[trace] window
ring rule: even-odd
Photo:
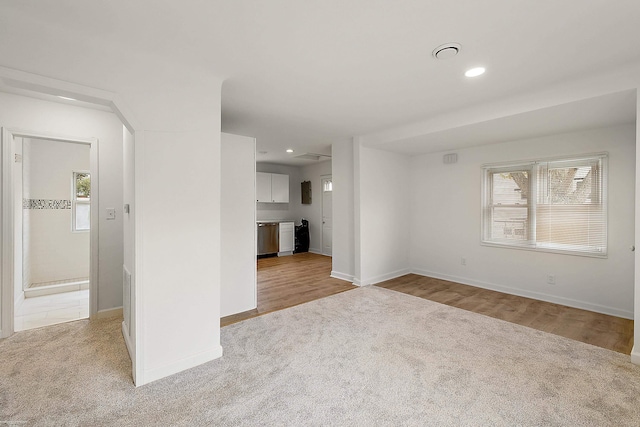
[[[516,247],[537,250],[605,257],[607,252],[606,183],[607,154],[601,154],[580,158],[544,160],[508,165],[489,165],[484,167],[482,223],[482,243],[491,245]]]
[[[86,231],[90,230],[90,199],[91,185],[90,174],[87,172],[73,172],[72,213],[73,211],[72,226],[73,231]]]

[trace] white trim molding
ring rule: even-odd
[[[367,280],[362,280],[362,285],[361,286],[372,285],[399,277],[411,273],[411,268],[404,268],[399,270],[381,275],[366,279]]]
[[[223,352],[222,347],[218,345],[211,349],[170,364],[155,368],[144,370],[143,374],[144,378],[138,378],[139,381],[136,381],[136,386],[140,386],[185,370],[198,366],[202,364],[216,359],[222,356]]]
[[[353,282],[354,278],[353,275],[349,275],[344,273],[342,273],[335,271],[331,271],[330,277],[349,282]]]
[[[114,308],[108,309],[98,311],[96,314],[95,319],[106,319],[118,317],[121,318],[123,317],[123,307],[118,307]]]
[[[630,357],[631,357],[631,361],[633,364],[640,365],[640,352],[637,352],[636,349],[636,345],[634,345],[634,346],[632,349]]]
[[[412,273],[419,275],[463,284],[513,295],[520,296],[567,306],[628,319],[633,319],[633,312],[612,307],[552,295],[499,285],[467,278],[455,276],[419,269],[413,269]]]
[[[0,291],[2,296],[0,308],[0,328],[2,332],[1,337],[7,337],[14,333],[14,310],[15,306],[14,285],[14,245],[16,237],[14,231],[14,166],[13,157],[14,151],[11,143],[15,137],[22,137],[88,145],[90,149],[90,172],[92,176],[91,219],[90,242],[90,282],[89,286],[90,302],[90,318],[95,318],[98,310],[98,291],[99,207],[98,141],[94,138],[56,135],[35,131],[8,128],[2,127],[2,205],[0,213],[2,220],[1,228],[2,244],[0,254],[1,258],[2,274],[0,278]]]

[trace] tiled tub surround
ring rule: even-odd
[[[23,199],[23,209],[72,209],[72,200],[56,199]]]
[[[29,216],[23,227],[23,240],[28,239],[28,251],[23,256],[29,259],[23,270],[27,279],[25,286],[25,297],[29,297],[29,290],[35,287],[39,287],[53,285],[57,286],[65,282],[78,282],[85,281],[89,276],[90,232],[72,232],[72,216],[71,201],[63,199],[24,199],[23,204],[23,218]],[[58,292],[82,289],[76,286],[72,288],[59,288]]]

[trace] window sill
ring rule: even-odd
[[[494,247],[509,249],[525,250],[529,251],[538,252],[550,253],[562,255],[568,255],[592,258],[607,259],[608,255],[607,252],[595,253],[597,252],[588,252],[541,246],[533,246],[527,243],[519,244],[508,242],[510,243],[505,243],[490,241],[480,241],[481,246]]]

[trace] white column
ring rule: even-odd
[[[638,247],[640,244],[640,97],[637,98],[636,121],[636,170],[635,193],[635,243],[636,247],[635,254],[635,283],[634,306],[634,346],[631,353],[631,361],[636,364],[640,364],[640,247]]]

